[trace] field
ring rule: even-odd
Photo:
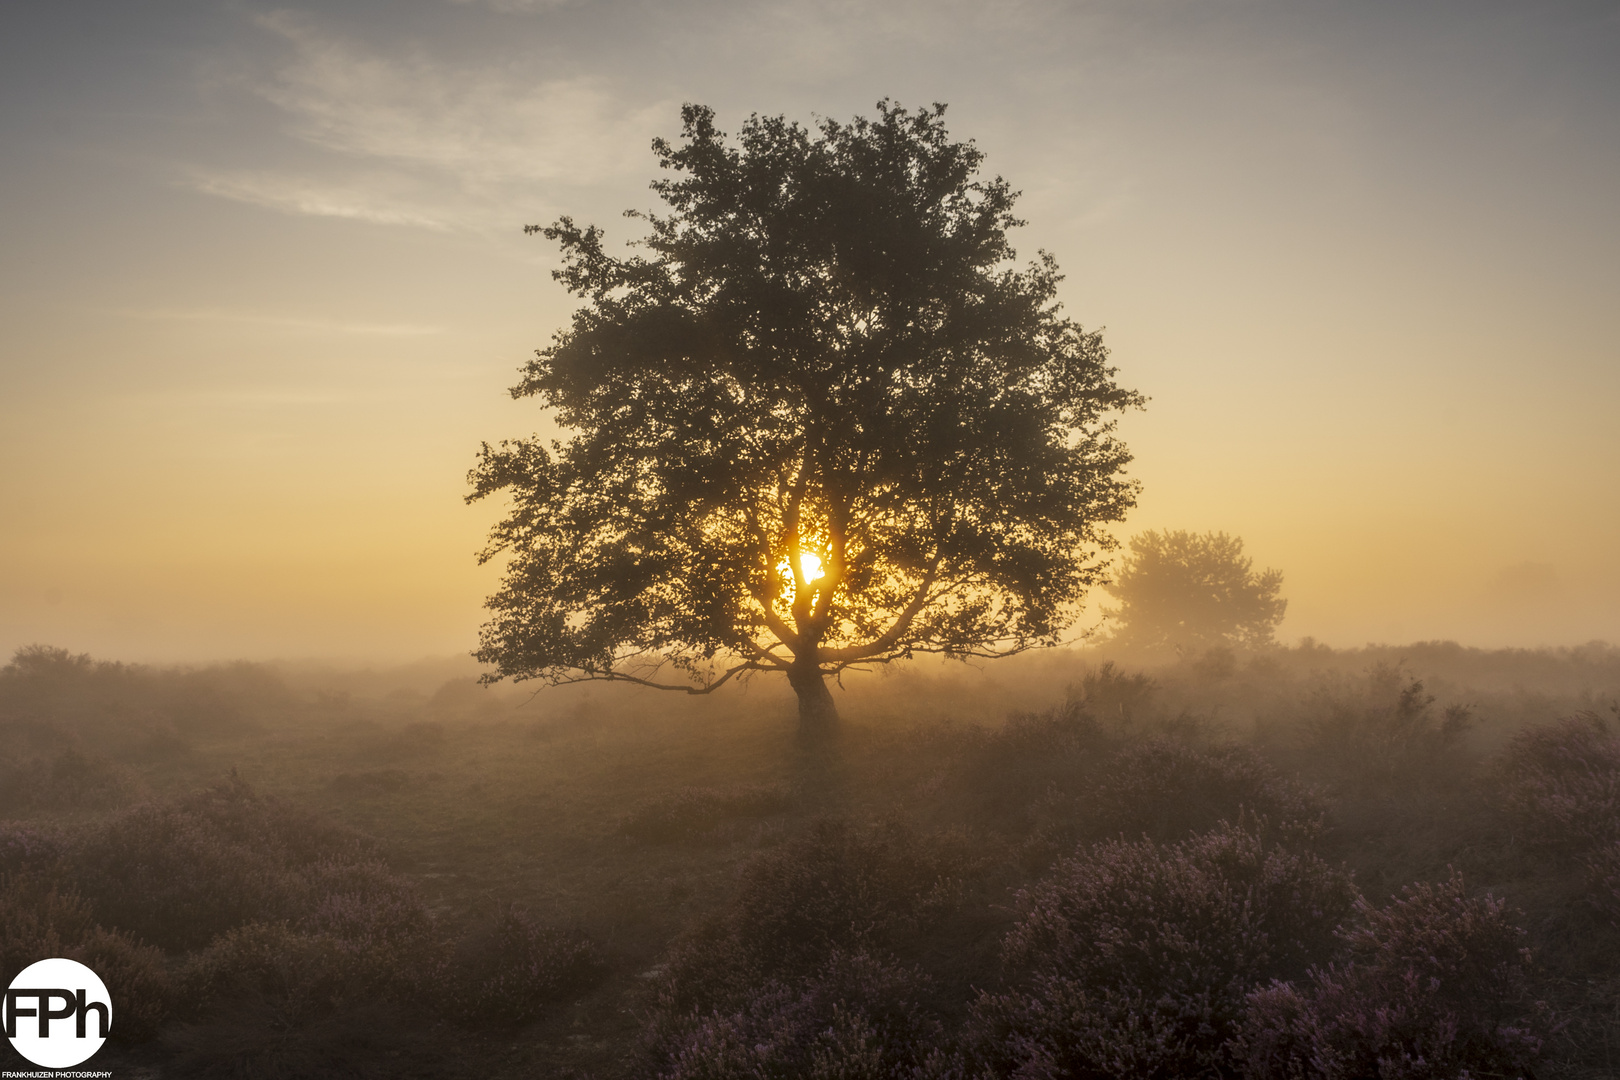
[[[698,700],[604,686],[483,690],[459,664],[360,672],[252,665],[160,670],[24,649],[0,677],[0,980],[42,955],[78,956],[104,975],[118,1010],[113,1041],[87,1066],[130,1076],[756,1077],[1001,1076],[1616,1076],[1620,1055],[1620,648],[1489,652],[1442,644],[1340,651],[1311,645],[1146,667],[1088,652],[1047,653],[978,668],[921,666],[854,681],[839,697],[843,727],[829,742],[801,743],[784,688],[761,682]]]

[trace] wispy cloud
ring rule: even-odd
[[[336,181],[271,171],[258,172],[237,170],[224,172],[196,169],[188,177],[189,186],[204,193],[290,213],[350,219],[388,225],[406,225],[444,231],[452,226],[442,215],[431,209],[413,205],[388,189],[399,185],[373,179],[368,181]]]
[[[284,112],[293,137],[343,156],[367,171],[363,177],[335,179],[277,171],[195,170],[190,185],[207,193],[288,212],[436,229],[454,228],[481,217],[480,206],[510,206],[515,189],[546,185],[592,185],[642,169],[649,140],[674,111],[669,102],[637,107],[624,105],[600,79],[582,77],[538,79],[491,67],[460,68],[440,62],[417,48],[388,55],[329,35],[306,15],[281,10],[255,19],[290,50],[271,74],[249,82],[249,89]]]
[[[147,321],[200,322],[249,325],[289,331],[372,336],[407,337],[435,335],[445,332],[444,326],[396,323],[368,323],[282,315],[258,312],[203,308],[124,308],[115,313],[120,316]]]
[[[572,4],[576,0],[450,0],[451,3],[460,6],[484,6],[499,12],[519,14],[552,10]]]

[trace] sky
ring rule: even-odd
[[[1121,380],[1152,400],[1120,425],[1144,494],[1115,536],[1169,528],[1241,535],[1257,566],[1281,569],[1290,608],[1278,636],[1346,646],[1446,638],[1484,647],[1620,640],[1620,3],[914,0],[739,3],[632,0],[363,0],[283,6],[244,0],[11,0],[0,15],[0,650],[37,642],[145,663],[324,656],[384,662],[471,649],[497,574],[473,558],[500,507],[462,502],[479,442],[552,430],[533,403],[508,397],[519,366],[566,321],[575,304],[550,277],[556,252],[521,227],[566,215],[607,227],[610,244],[638,235],[623,210],[654,208],[652,138],[677,136],[682,102],[712,105],[725,131],[757,112],[802,120],[872,115],[877,100],[948,104],[947,123],[1021,192],[1020,256],[1050,250],[1065,270],[1064,310],[1107,340]]]

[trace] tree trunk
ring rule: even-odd
[[[788,671],[788,678],[797,695],[799,707],[800,736],[824,735],[837,725],[838,717],[836,707],[820,667],[816,649],[810,648],[801,656],[796,656]]]

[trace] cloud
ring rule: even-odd
[[[444,231],[510,229],[515,205],[528,215],[561,202],[551,192],[631,180],[645,172],[649,142],[676,114],[673,102],[629,106],[596,77],[536,77],[532,70],[486,63],[456,67],[415,46],[386,50],[333,36],[305,14],[282,10],[253,18],[281,46],[274,64],[256,74],[231,74],[225,78],[275,107],[284,118],[284,131],[298,142],[324,152],[296,167],[192,167],[181,182],[206,194],[288,213]],[[504,5],[539,9],[544,2]]]
[[[497,12],[512,14],[524,14],[551,10],[570,5],[575,0],[450,0],[451,3],[460,6],[485,6]]]
[[[386,323],[365,323],[218,309],[120,309],[115,313],[124,317],[152,321],[187,322],[208,322],[242,324],[300,332],[330,333],[367,336],[408,337],[435,335],[445,332],[444,327],[431,325]]]
[[[232,171],[223,173],[195,169],[188,180],[190,186],[204,193],[294,214],[342,218],[388,225],[405,225],[443,231],[451,227],[450,223],[434,210],[411,205],[388,192],[388,182],[336,182],[275,172]]]
[[[258,23],[291,46],[291,58],[254,91],[287,113],[296,137],[344,155],[446,173],[470,190],[539,181],[591,184],[644,167],[647,144],[674,111],[665,101],[637,109],[624,106],[599,79],[587,77],[540,79],[489,68],[458,69],[441,64],[417,49],[392,56],[369,52],[326,35],[304,16],[284,11],[258,17]]]

